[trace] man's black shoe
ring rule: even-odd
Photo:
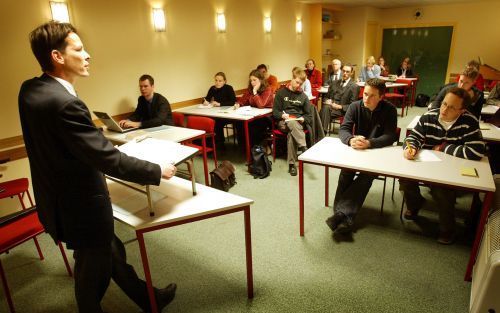
[[[346,218],[338,225],[338,226],[335,232],[335,234],[348,234],[352,232],[353,228],[353,223],[350,219]]]
[[[297,174],[297,169],[295,165],[291,164],[289,166],[289,172],[291,176],[296,176]]]
[[[333,232],[335,232],[340,223],[345,219],[345,215],[343,213],[339,212],[335,212],[334,215],[331,216],[325,221],[326,223]]]
[[[160,289],[156,294],[156,300],[157,304],[158,312],[162,312],[163,309],[174,299],[176,291],[177,285],[174,283],[172,283],[163,289]]]

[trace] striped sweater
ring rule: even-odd
[[[440,146],[439,150],[451,155],[465,159],[478,160],[482,158],[485,152],[485,147],[479,127],[478,121],[476,117],[467,111],[459,117],[449,130],[447,131],[442,127],[438,120],[439,116],[439,109],[432,109],[424,114],[410,134],[405,140],[406,142],[403,146],[405,150],[408,144],[413,148],[418,150],[423,149],[432,149],[436,146]]]

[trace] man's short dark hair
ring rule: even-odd
[[[369,86],[378,90],[379,92],[379,96],[381,96],[385,94],[386,85],[384,80],[377,78],[372,78],[367,80],[365,86]]]
[[[139,79],[140,83],[142,81],[148,80],[151,86],[155,85],[154,84],[154,80],[153,77],[147,74],[143,74]]]
[[[267,71],[267,66],[265,64],[261,64],[257,66],[257,70],[259,70],[263,69]]]
[[[464,89],[457,87],[452,87],[446,92],[446,96],[449,93],[451,93],[462,99],[462,108],[466,108],[471,102],[472,101],[470,96],[468,92]]]
[[[29,38],[32,51],[41,67],[42,71],[49,72],[54,70],[51,54],[53,50],[64,52],[68,43],[67,43],[66,39],[69,33],[78,33],[75,27],[68,23],[62,23],[51,21],[37,27],[29,34]]]

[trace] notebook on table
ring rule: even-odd
[[[121,133],[125,133],[134,130],[138,129],[137,127],[124,129],[106,113],[102,112],[94,111],[93,112],[98,118],[107,128],[109,130]]]

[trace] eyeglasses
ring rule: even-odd
[[[351,70],[342,70],[343,73],[351,73]]]
[[[443,101],[441,104],[441,106],[445,109],[447,109],[453,111],[459,111],[463,109],[461,108],[459,108],[448,105],[447,103]]]

